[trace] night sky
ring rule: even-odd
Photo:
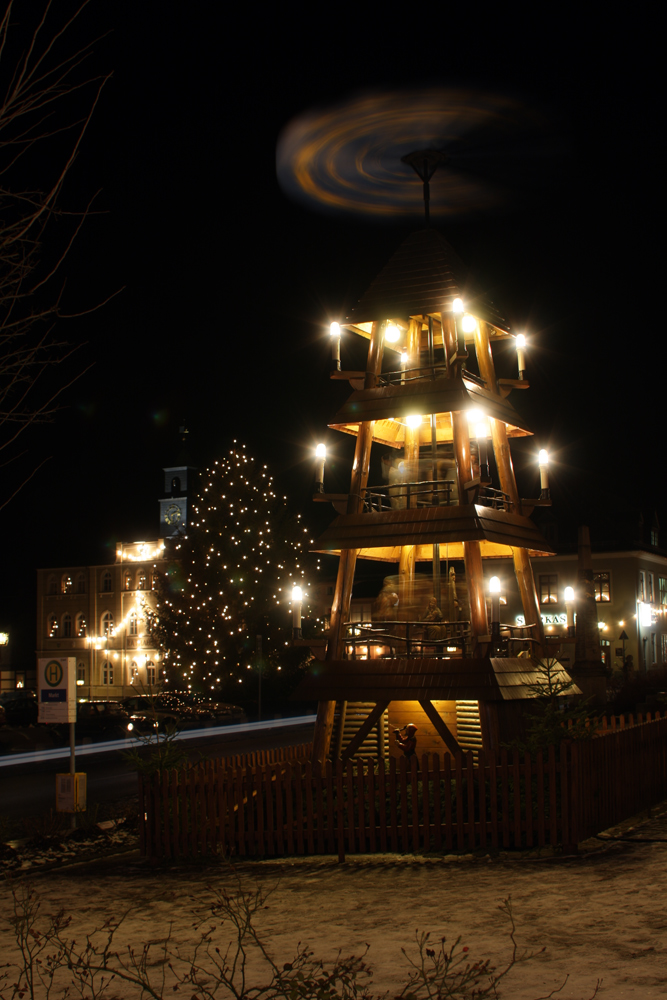
[[[121,287],[125,290],[93,316],[63,324],[61,334],[81,346],[81,364],[92,368],[67,392],[61,416],[30,438],[30,458],[51,458],[3,514],[5,527],[0,621],[30,657],[34,641],[35,568],[113,560],[116,539],[156,538],[161,467],[176,460],[178,425],[187,424],[192,463],[206,465],[227,450],[234,438],[270,468],[315,529],[334,514],[308,503],[312,470],[309,455],[348,387],[328,382],[328,323],[346,312],[414,226],[335,217],[313,212],[286,199],[276,181],[275,148],[281,129],[303,110],[343,99],[361,89],[427,85],[472,86],[511,95],[543,121],[541,156],[515,154],[511,171],[498,154],[487,167],[509,192],[506,210],[457,218],[438,226],[514,326],[531,334],[528,365],[532,391],[512,400],[537,433],[514,452],[525,496],[537,489],[536,448],[551,448],[555,515],[592,520],[595,509],[662,505],[664,388],[662,339],[657,307],[662,298],[662,114],[654,24],[597,20],[572,22],[565,7],[539,8],[540,21],[526,21],[500,7],[490,16],[481,5],[461,17],[385,7],[361,15],[359,5],[305,8],[230,7],[116,0],[92,3],[78,31],[80,39],[111,30],[95,48],[94,69],[112,74],[62,198],[77,203],[98,189],[104,214],[89,221],[66,267],[68,305],[83,310]],[[328,488],[345,489],[353,440],[329,433]]]

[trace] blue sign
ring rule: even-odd
[[[41,701],[49,703],[54,702],[67,702],[67,691],[66,687],[61,689],[54,689],[48,690],[42,689],[41,694]]]

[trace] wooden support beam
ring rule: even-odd
[[[346,748],[342,752],[341,759],[346,760],[353,756],[361,746],[373,727],[380,719],[390,703],[389,701],[383,701],[377,703],[370,713]]]
[[[453,755],[461,751],[461,747],[431,701],[429,700],[420,700],[419,703],[425,713],[433,725],[436,731],[449,750]]]

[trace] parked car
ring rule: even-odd
[[[138,695],[124,699],[123,706],[129,714],[133,728],[140,732],[150,732],[156,729],[163,731],[174,729],[184,730],[245,721],[245,713],[239,707],[220,703],[192,701],[181,694],[169,692],[154,696]]]
[[[95,740],[110,740],[122,738],[128,734],[128,725],[130,721],[130,714],[120,701],[107,701],[99,702],[92,701],[77,704],[76,738],[91,738]]]
[[[38,703],[36,697],[30,694],[4,701],[3,704],[5,715],[6,725],[13,727],[23,727],[37,725],[38,721]]]

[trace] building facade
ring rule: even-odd
[[[146,611],[154,608],[155,572],[165,565],[165,541],[118,543],[115,563],[110,565],[63,567],[38,570],[37,595],[37,658],[56,655],[75,657],[79,700],[120,698],[155,685],[161,676],[161,655],[148,634]]]

